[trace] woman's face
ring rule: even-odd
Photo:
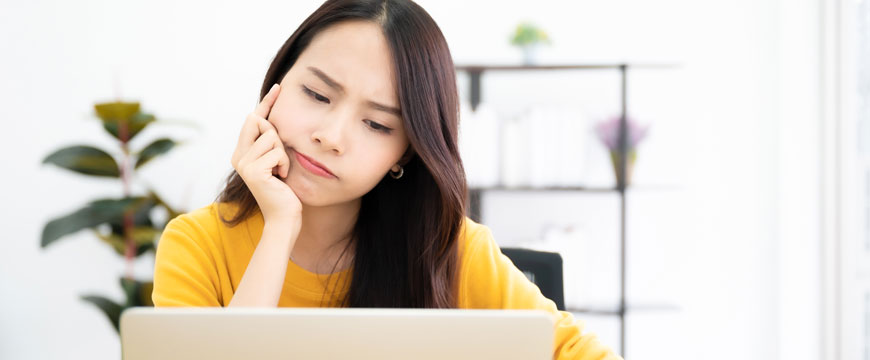
[[[390,49],[379,25],[366,21],[349,21],[333,25],[323,30],[315,36],[280,83],[281,91],[272,108],[268,119],[275,126],[290,159],[290,172],[285,181],[305,205],[322,206],[356,200],[372,189],[392,169],[398,172],[398,164],[409,145],[398,108],[399,108]],[[325,166],[335,176],[324,177],[305,168],[297,157],[297,152]]]

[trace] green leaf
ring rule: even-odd
[[[511,40],[511,44],[520,46],[537,43],[550,43],[547,33],[532,23],[524,22],[517,25],[515,32]]]
[[[140,112],[140,104],[137,102],[111,102],[96,104],[95,109],[98,117],[103,121],[104,129],[120,141],[126,142],[132,139],[149,124],[155,121],[155,117],[153,115]],[[126,139],[121,132],[121,126],[126,126],[127,130]]]
[[[166,221],[167,223],[176,217],[182,214],[182,213],[174,209],[168,204],[153,190],[149,188],[148,195],[154,199],[158,205],[164,207],[167,211],[169,216]]]
[[[155,240],[162,232],[159,230],[152,227],[137,227],[132,230],[133,239],[136,247],[136,256],[139,256],[150,250],[154,250],[154,244]],[[124,238],[121,234],[111,233],[107,235],[99,232],[100,231],[94,231],[95,235],[102,241],[111,246],[116,253],[122,256],[126,255],[126,242]]]
[[[105,199],[93,201],[84,207],[70,214],[54,219],[47,223],[43,229],[41,242],[41,246],[45,247],[62,237],[79,231],[86,228],[92,228],[105,223],[116,224],[121,224],[123,220],[124,211],[137,211],[137,215],[141,213],[143,208],[149,209],[154,206],[152,198],[142,197],[129,197],[120,199]]]
[[[146,243],[139,245],[138,245],[135,256],[137,257],[149,251],[153,251],[156,249],[155,245],[156,244],[152,242],[150,243]]]
[[[155,121],[155,117],[153,115],[141,113],[137,113],[127,121],[128,133],[126,141],[130,141],[132,139],[139,133],[149,124]],[[120,133],[120,128],[123,121],[113,121],[111,122],[104,122],[104,129],[120,141],[124,141],[124,140]]]
[[[98,117],[104,121],[111,121],[124,120],[128,119],[140,111],[140,104],[137,102],[108,102],[104,103],[99,103],[95,105],[95,110]]]
[[[162,138],[153,142],[147,146],[139,153],[139,157],[134,167],[136,169],[145,164],[153,158],[169,151],[176,145],[176,142],[170,139],[166,138]]]
[[[124,291],[125,297],[127,300],[125,306],[131,306],[131,299],[137,298],[137,294],[139,285],[137,281],[133,279],[127,279],[126,277],[122,277],[119,279],[121,287]]]
[[[119,322],[121,313],[123,309],[122,306],[109,299],[100,296],[89,295],[80,297],[83,300],[89,302],[98,307],[106,316],[112,324],[116,331],[119,332]]]
[[[136,248],[135,256],[139,256],[151,250],[155,250],[155,242],[157,237],[162,233],[161,229],[156,228],[151,220],[150,215],[153,209],[157,204],[157,200],[151,195],[144,197],[136,197],[136,202],[129,205],[125,210],[132,213],[132,228],[131,232]],[[109,245],[121,256],[125,256],[127,246],[124,237],[123,212],[120,216],[111,218],[107,222],[111,228],[110,234],[105,234],[95,229],[94,232],[96,236]]]
[[[139,292],[139,298],[140,302],[137,306],[154,306],[152,299],[153,287],[153,281],[152,281],[142,283]]]
[[[153,306],[153,303],[151,299],[151,295],[153,290],[153,281],[144,282],[133,279],[133,280],[121,277],[120,279],[120,283],[127,299],[126,307]]]
[[[153,208],[156,204],[156,200],[150,196],[140,197],[135,197],[136,200],[125,209],[133,213],[132,224],[133,227],[147,226],[149,227],[153,226],[150,216]],[[109,223],[112,228],[114,233],[119,234],[123,234],[123,217],[119,216],[110,220]]]
[[[79,145],[60,149],[51,154],[44,159],[42,163],[50,163],[66,169],[87,175],[114,177],[116,178],[120,177],[120,170],[118,164],[112,156],[103,150],[91,146]]]

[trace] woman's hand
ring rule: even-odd
[[[253,112],[248,115],[241,130],[237,146],[232,157],[232,164],[255,198],[266,223],[289,225],[297,232],[291,235],[295,238],[301,226],[302,205],[292,188],[281,180],[288,176],[291,164],[289,157],[275,127],[266,119],[280,91],[280,85],[275,84],[265,96]]]

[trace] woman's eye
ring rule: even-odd
[[[320,102],[328,104],[330,103],[329,99],[311,90],[304,86],[302,86],[303,92],[304,92],[317,101]]]
[[[392,129],[389,128],[370,120],[366,120],[370,125],[370,126],[373,130],[382,132],[387,134],[391,133]]]
[[[303,85],[302,88],[303,92],[316,101],[323,103],[328,104],[330,103],[329,99],[315,92]],[[389,134],[392,132],[392,129],[384,126],[373,121],[369,120],[364,120],[369,123],[369,127],[374,131]]]

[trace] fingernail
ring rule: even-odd
[[[273,84],[273,85],[269,91],[269,92],[273,92],[279,85],[280,84],[277,83]]]

